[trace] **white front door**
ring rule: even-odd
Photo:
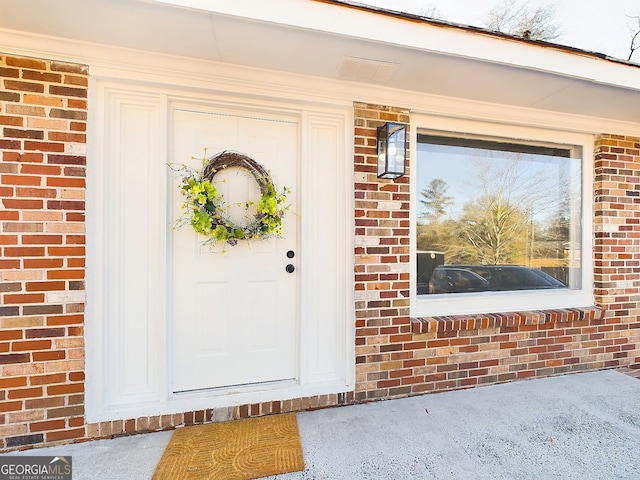
[[[200,243],[206,238],[196,235],[188,224],[172,232],[172,270],[171,274],[172,316],[169,333],[172,346],[172,391],[176,392],[284,380],[297,378],[298,313],[297,270],[288,273],[286,265],[298,266],[297,215],[289,212],[283,222],[283,238],[242,242],[235,246],[225,245],[226,253],[215,253]],[[175,106],[172,110],[172,162],[198,166],[205,147],[208,157],[224,150],[232,150],[249,156],[268,170],[278,190],[286,186],[292,190],[288,198],[292,212],[296,212],[299,127],[297,119],[260,114]],[[229,204],[259,198],[259,188],[248,172],[228,170],[217,173],[215,180]],[[179,191],[180,178],[176,175],[171,191],[173,221],[179,217],[182,198]]]

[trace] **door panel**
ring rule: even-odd
[[[172,346],[172,388],[175,392],[289,379],[297,377],[298,310],[297,272],[289,273],[284,268],[297,259],[287,259],[287,250],[297,251],[297,216],[291,212],[285,216],[283,224],[284,238],[239,243],[235,246],[225,245],[226,253],[214,253],[201,243],[205,238],[194,233],[188,225],[172,232],[173,298],[171,330]],[[188,110],[173,108],[173,162],[198,166],[203,153],[203,148],[207,147],[207,157],[224,150],[232,150],[248,155],[268,170],[277,188],[289,187],[293,192],[288,197],[292,211],[296,211],[298,140],[298,121],[263,116]],[[260,192],[255,182],[243,169],[229,169],[218,173],[215,178],[228,204],[260,199]],[[181,197],[179,189],[180,178],[176,178],[170,195],[174,220],[180,216]]]

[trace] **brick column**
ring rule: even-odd
[[[0,54],[0,205],[0,432],[0,450],[84,437],[84,358],[85,174],[85,158],[88,74],[86,66]]]
[[[354,103],[355,131],[355,270],[356,354],[356,401],[362,401],[408,394],[411,390],[411,370],[405,370],[406,363],[412,361],[409,303],[410,222],[409,215],[410,198],[409,183],[409,174],[394,181],[378,179],[376,173],[376,128],[388,121],[409,124],[409,113],[407,109],[359,103]]]
[[[594,282],[596,302],[604,308],[608,331],[603,334],[606,342],[603,346],[612,356],[605,365],[611,367],[639,364],[640,325],[638,318],[640,311],[640,137],[634,137],[603,134],[596,137],[594,201],[595,218],[594,231],[595,235]]]

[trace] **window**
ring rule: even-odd
[[[415,273],[413,314],[440,314],[479,313],[531,309],[586,306],[591,303],[591,292],[583,289],[591,273],[591,261],[584,262],[583,248],[586,228],[590,232],[590,221],[585,223],[584,186],[585,162],[583,158],[586,137],[565,138],[576,143],[558,143],[553,140],[520,139],[465,132],[458,133],[417,130],[414,191]]]

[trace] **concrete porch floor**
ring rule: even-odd
[[[640,473],[640,368],[593,372],[469,389],[366,404],[299,413],[298,420],[306,464],[305,471],[267,477],[273,480],[368,479],[567,479],[639,479]],[[9,453],[4,455],[50,455],[73,456],[73,479],[150,479],[173,432],[154,433]]]

